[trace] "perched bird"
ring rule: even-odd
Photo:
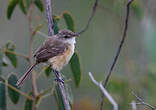
[[[66,29],[62,30],[60,30],[58,34],[52,36],[47,38],[47,39],[41,47],[35,52],[34,56],[36,61],[34,65],[32,65],[22,77],[18,80],[16,85],[19,87],[31,72],[35,66],[41,63],[47,62],[50,63],[51,67],[52,67],[53,71],[61,71],[61,70],[64,66],[64,65],[68,64],[68,63],[72,56],[74,52],[75,46],[76,40],[75,42],[75,37],[78,36],[78,35],[71,31]]]

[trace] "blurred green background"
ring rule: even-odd
[[[108,85],[107,86],[108,91],[119,105],[119,110],[131,110],[130,102],[135,99],[135,97],[131,95],[131,90],[133,90],[147,102],[151,104],[156,105],[156,85],[155,87],[156,81],[156,24],[156,0],[136,0],[132,5],[130,14],[128,32],[127,37],[123,48],[118,61],[115,67]],[[72,87],[73,94],[74,100],[74,110],[97,110],[99,106],[101,94],[100,90],[92,83],[88,76],[88,72],[91,72],[98,81],[104,81],[106,76],[114,57],[121,38],[122,33],[124,25],[125,12],[127,0],[99,0],[99,5],[97,9],[96,13],[90,25],[88,30],[77,39],[76,50],[79,54],[81,63],[82,71],[82,78],[81,83],[79,88],[74,87],[73,81],[69,82]],[[13,41],[16,45],[16,51],[21,53],[28,54],[29,49],[29,37],[28,22],[25,15],[21,11],[18,6],[13,13],[11,20],[7,20],[6,13],[8,4],[8,0],[0,0],[0,46],[4,45],[8,40]],[[94,0],[53,0],[53,4],[52,4],[55,15],[61,15],[63,11],[67,10],[71,13],[74,19],[75,23],[76,32],[80,31],[86,24],[92,8]],[[3,72],[4,72],[6,77],[11,72],[16,72],[19,78],[26,70],[29,66],[28,62],[22,58],[18,56],[18,68],[15,69],[11,66],[4,68]],[[41,14],[35,7],[33,14],[33,28],[38,24],[45,24],[40,31],[47,34],[48,30],[47,28],[45,12]],[[40,105],[39,110],[43,110],[44,109],[49,110],[52,108],[56,110],[56,104],[53,96],[43,100]],[[48,87],[52,82],[52,78],[47,78],[43,74],[37,81],[37,85],[40,91],[41,90]],[[24,105],[24,97],[23,96],[17,106],[13,104],[8,98],[8,110],[20,110]],[[34,42],[34,52],[43,42],[45,38],[40,35],[36,34]],[[31,88],[31,82],[29,77],[24,84],[21,91],[28,92]],[[71,76],[71,71],[68,65],[63,69],[63,73],[70,78]],[[104,107],[106,110],[110,110],[113,106],[105,99]],[[59,27],[66,28],[62,19],[59,24]],[[139,106],[137,107],[141,110],[144,110]],[[51,77],[55,77],[52,74]],[[36,67],[39,69],[41,67]]]

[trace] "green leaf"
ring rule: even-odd
[[[49,67],[51,66],[47,66],[45,69],[45,74],[48,78],[49,77],[52,71],[53,70]]]
[[[38,9],[42,12],[44,10],[44,6],[42,0],[34,0],[34,2]]]
[[[17,104],[19,100],[20,96],[20,94],[14,90],[9,87],[8,88],[8,93],[11,100],[14,104]],[[8,79],[8,84],[9,84],[16,88],[16,89],[20,89],[16,86],[17,79],[16,75],[12,74],[11,74]]]
[[[33,102],[31,100],[27,99],[26,99],[24,107],[24,110],[32,110]],[[32,96],[34,94],[31,92],[30,91],[29,96]]]
[[[6,110],[6,96],[5,91],[6,93],[5,88],[5,83],[4,85],[1,81],[0,83],[0,110]]]
[[[65,11],[63,14],[63,17],[66,23],[68,29],[74,32],[75,32],[74,23],[74,22],[73,18],[69,12]]]
[[[13,54],[6,51],[5,54],[8,58],[12,64],[16,69],[17,66],[17,60],[16,55]],[[6,42],[6,47],[5,48],[10,51],[14,52],[15,48],[15,45],[13,43],[9,42],[7,44]]]
[[[22,12],[26,15],[27,13],[26,9],[26,5],[24,4],[24,0],[19,0],[19,6]]]
[[[58,84],[55,86],[56,90],[56,99],[55,97],[59,110],[65,110],[65,106],[64,105],[63,100],[60,89],[59,88]]]
[[[8,5],[7,12],[7,18],[10,19],[15,8],[18,2],[18,0],[10,0]]]
[[[81,79],[81,68],[78,54],[75,52],[70,61],[70,66],[73,74],[74,80],[76,87],[80,87],[79,86]]]
[[[55,16],[54,18],[53,16],[54,28],[54,34],[57,34],[59,32],[58,21]]]

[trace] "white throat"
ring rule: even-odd
[[[65,41],[65,43],[67,43],[71,45],[74,45],[76,42],[75,37],[72,38]]]

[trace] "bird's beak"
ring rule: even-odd
[[[75,33],[71,36],[74,37],[80,36],[80,34],[76,33]]]

